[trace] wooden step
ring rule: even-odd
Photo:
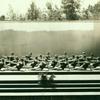
[[[40,88],[0,88],[0,92],[100,92],[100,87],[58,87],[60,88],[52,87],[47,88],[49,87],[46,88],[45,86],[44,88],[42,87]]]
[[[73,81],[77,80],[75,81],[79,80],[82,81],[80,80],[85,80],[83,81],[88,80],[86,81],[91,80],[95,80],[93,81],[98,80],[100,80],[100,74],[98,75],[87,75],[89,74],[81,75],[77,74],[79,75],[74,74],[76,75],[69,75],[65,74],[67,75],[56,75],[54,79],[55,81],[59,80],[64,81],[68,80],[67,81],[75,80]],[[4,80],[8,81],[10,80],[17,81],[25,81],[23,80],[32,81],[38,81],[40,79],[38,75],[22,75],[18,74],[20,75],[0,75],[0,81],[6,81]],[[50,77],[50,75],[47,76]]]
[[[0,71],[0,75],[37,75],[42,72],[43,73],[45,73],[52,74],[52,73],[56,75],[78,75],[76,74],[81,75],[83,75],[88,74],[88,75],[92,74],[93,75],[98,75],[96,74],[100,75],[100,70],[95,70],[91,71],[83,70],[79,71],[79,70],[65,71],[64,70],[60,71],[54,70],[52,71],[25,71],[27,72],[19,71]]]
[[[34,96],[39,96],[37,97],[42,96],[69,96],[67,97],[71,96],[100,96],[100,92],[0,92],[0,97],[3,96],[6,98],[6,97],[11,97],[9,96],[13,97],[18,96],[18,97],[23,96],[24,97],[29,96],[27,97]],[[6,100],[7,100],[8,99],[6,99]],[[9,100],[10,100],[10,99],[9,98]],[[14,100],[15,100],[15,99],[14,98]],[[73,98],[73,100],[74,100],[74,99]],[[79,98],[79,100],[80,100],[80,99]],[[99,99],[98,98],[98,100],[99,100]],[[99,98],[100,98],[100,97],[99,97]]]
[[[100,80],[75,80],[71,79],[73,80],[54,80],[53,83],[100,83]],[[37,83],[41,80],[2,80],[1,82],[0,80],[0,84],[7,84],[5,83],[9,84],[10,83],[12,84],[15,83],[13,84],[17,83],[15,84],[19,83],[30,84]]]
[[[26,84],[22,83],[21,84],[17,83],[19,84],[14,83],[16,84],[12,83],[14,84],[10,83],[11,84],[5,83],[7,84],[0,84],[0,88],[33,88],[34,87],[35,88],[42,87],[46,86],[44,87],[100,87],[100,83],[59,83],[51,84],[45,85],[47,86],[37,83],[35,83],[31,84],[33,83],[28,84],[24,83]]]

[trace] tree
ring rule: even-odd
[[[8,14],[9,20],[14,20],[12,21],[17,20],[17,16],[13,9],[11,5],[9,5],[9,10],[7,16]]]
[[[94,5],[93,12],[92,11],[94,18],[95,19],[100,19],[100,1],[98,2]]]
[[[90,19],[89,13],[88,9],[84,9],[83,7],[81,19],[86,20]]]
[[[94,5],[95,6],[89,5],[87,9],[83,10],[82,14],[83,12],[83,16],[82,16],[84,20],[84,18],[87,19],[92,19],[97,20],[95,19],[100,19],[100,1],[98,2]]]
[[[30,20],[37,20],[39,17],[39,10],[33,1],[30,5],[30,9],[29,7],[27,14],[27,19]]]
[[[20,14],[20,15],[17,16],[17,20],[21,21],[25,21],[25,15]]]
[[[5,15],[1,15],[3,16],[0,16],[0,20],[3,21],[5,20]]]
[[[48,20],[52,20],[57,21],[58,20],[62,20],[62,15],[61,17],[62,14],[61,9],[59,9],[55,4],[54,9],[51,3],[49,1],[46,5],[48,12],[47,10]]]
[[[71,20],[75,20],[79,19],[79,13],[78,15],[80,8],[80,1],[78,0],[62,0],[62,6],[63,12],[66,16],[66,19]]]

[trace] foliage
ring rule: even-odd
[[[62,20],[61,13],[62,15],[61,9],[56,6],[55,4],[54,8],[50,2],[49,1],[46,5],[47,9],[48,20],[53,20],[51,21],[55,20],[53,21]]]
[[[0,18],[1,21],[2,19],[2,21],[6,19],[7,18],[10,20],[16,21],[15,20],[23,21],[27,20],[34,21],[54,21],[69,20],[80,20],[78,19],[87,20],[96,20],[100,19],[100,1],[95,4],[94,6],[90,5],[86,8],[80,9],[81,8],[80,1],[81,0],[62,0],[61,5],[61,7],[56,6],[58,5],[53,5],[52,3],[48,2],[46,4],[46,9],[42,11],[43,10],[41,10],[36,6],[35,2],[33,2],[30,4],[26,14],[19,14],[15,13],[15,12],[11,5],[9,6],[9,10],[7,15],[9,16],[5,17],[7,16],[2,15]]]
[[[10,4],[8,14],[9,20],[14,20],[12,21],[17,20],[17,16],[15,12],[14,11],[14,10]]]
[[[95,19],[100,19],[100,1],[98,2],[94,5],[94,10],[93,8],[94,12],[93,10],[93,15]]]
[[[3,16],[0,16],[0,21],[5,21],[5,15],[1,15]]]
[[[79,19],[79,17],[78,13],[80,9],[80,4],[79,0],[62,0],[62,5],[63,13],[65,13],[66,17],[66,19],[71,20],[75,20]]]
[[[95,4],[94,6],[89,5],[88,8],[83,11],[83,13],[85,12],[85,14],[83,15],[83,20],[85,18],[85,19],[92,19],[92,20],[97,20],[100,19],[100,1]],[[85,17],[86,17],[86,18]]]
[[[30,20],[37,20],[39,17],[39,10],[35,4],[36,3],[32,2],[29,9],[28,10],[27,15],[27,19]]]

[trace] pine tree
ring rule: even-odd
[[[80,4],[79,0],[62,0],[62,4],[63,12],[66,16],[66,19],[71,20],[75,20],[79,19],[79,17],[78,13],[80,9]]]
[[[62,20],[62,18],[61,13],[62,15],[61,9],[56,6],[55,4],[54,8],[50,2],[49,1],[46,5],[48,11],[47,12],[48,16],[48,20],[56,21],[61,20]]]
[[[27,19],[30,20],[37,20],[39,17],[39,10],[35,4],[36,3],[32,2],[29,9],[28,10],[27,15]]]
[[[9,10],[7,14],[9,18],[9,20],[15,21],[16,19],[17,21],[17,15],[11,5],[9,5]]]

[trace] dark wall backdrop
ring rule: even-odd
[[[75,54],[79,54],[83,51],[87,52],[88,56],[92,51],[96,56],[100,56],[100,26],[99,28],[100,24],[99,23],[95,23],[94,26],[94,30],[92,31],[60,31],[56,32],[50,31],[51,32],[46,31],[36,32],[26,32],[22,31],[6,30],[0,31],[0,55],[8,55],[12,52],[14,52],[19,56],[25,55],[30,52],[34,53],[32,54],[35,55],[44,54],[48,52],[48,51],[52,53],[53,54],[63,54],[64,50],[65,51],[70,55]]]

